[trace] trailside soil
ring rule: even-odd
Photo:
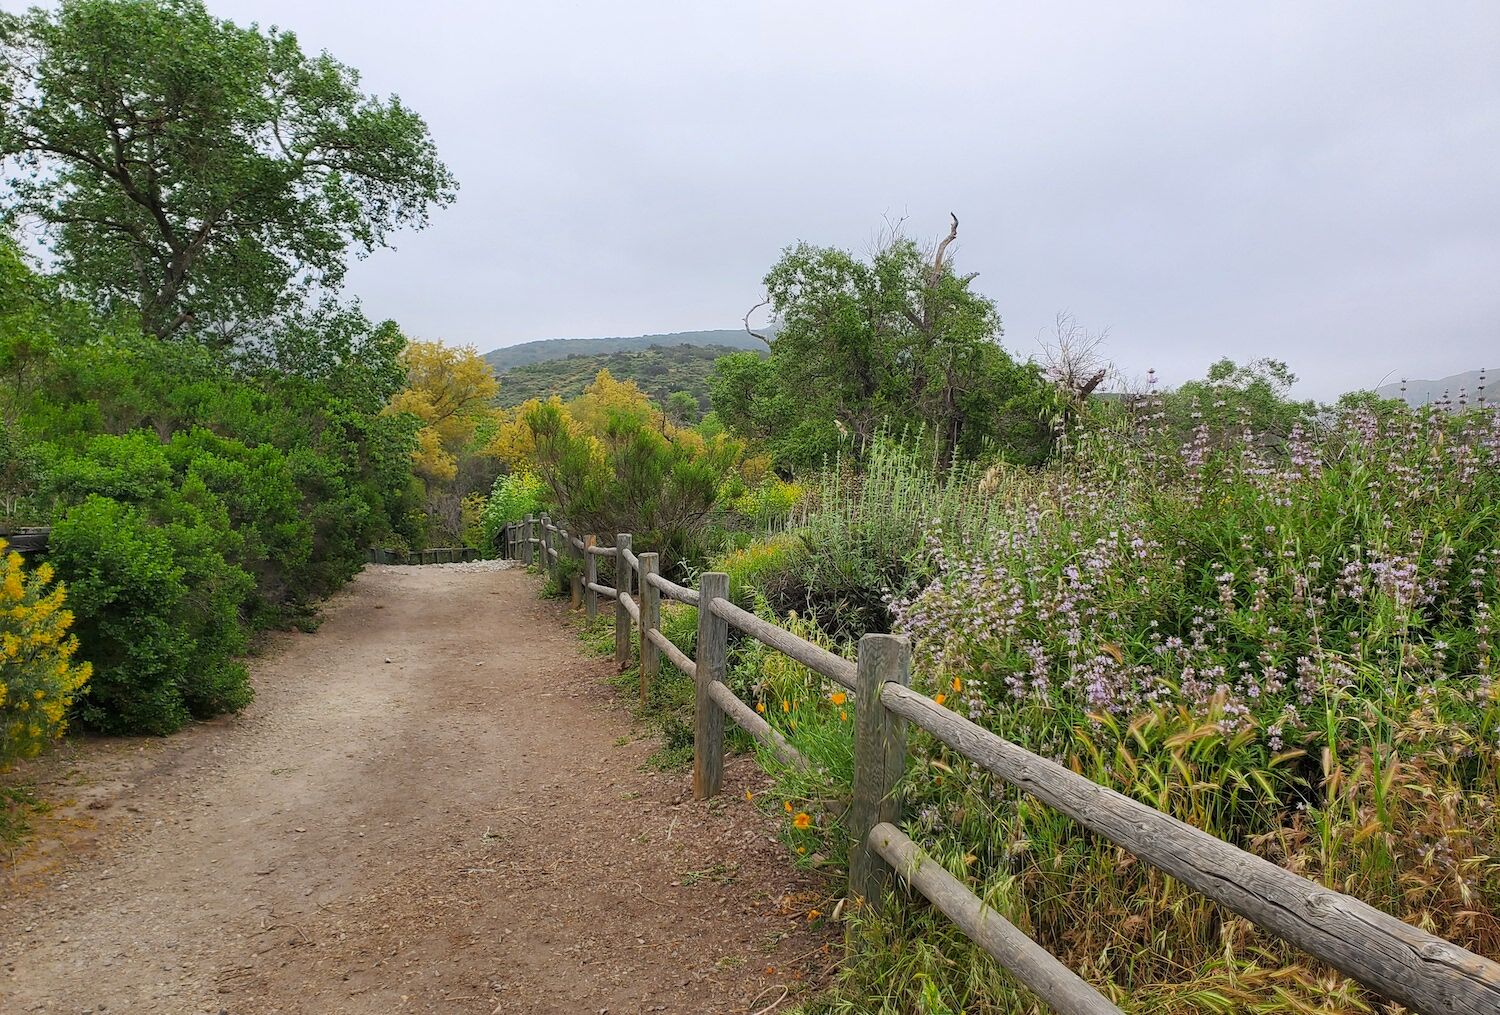
[[[493,566],[369,567],[328,605],[317,633],[276,635],[251,665],[258,698],[244,714],[160,740],[74,740],[25,773],[57,805],[20,856],[0,859],[0,1012],[341,1013],[693,1013],[774,1011],[814,988],[838,958],[833,931],[807,918],[841,888],[830,879],[796,873],[775,837],[776,821],[743,798],[764,779],[748,759],[730,764],[723,798],[693,802],[687,774],[651,772],[645,762],[653,747],[607,682],[613,663],[584,656],[565,608],[537,599],[534,577]]]

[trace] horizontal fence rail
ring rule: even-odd
[[[467,562],[480,560],[482,555],[479,549],[472,547],[440,547],[408,551],[394,548],[370,547],[367,551],[367,562],[381,564],[414,565]]]
[[[49,543],[51,530],[50,526],[21,527],[14,531],[0,531],[0,538],[7,542],[6,552],[15,552],[23,554],[41,554],[46,552]]]
[[[675,583],[653,572],[648,578],[649,583],[674,600],[693,606],[698,606],[700,602],[700,597],[698,592]]]
[[[727,717],[784,763],[806,769],[808,759],[724,682],[729,630],[738,630],[852,692],[855,715],[853,793],[847,820],[852,841],[848,896],[878,904],[898,877],[932,904],[1025,986],[1063,1015],[1118,1015],[1118,1008],[970,890],[901,831],[899,785],[907,764],[906,730],[914,725],[977,765],[1269,932],[1274,933],[1393,1001],[1423,1015],[1497,1015],[1500,1011],[1500,965],[1270,862],[1011,743],[910,688],[910,648],[903,636],[865,635],[854,663],[731,603],[727,574],[704,573],[697,591],[662,577],[657,553],[634,553],[629,534],[617,534],[613,547],[570,533],[543,514],[506,527],[501,543],[509,556],[540,566],[571,583],[573,605],[595,616],[599,597],[616,600],[616,665],[629,668],[632,622],[637,628],[643,704],[663,658],[695,681],[694,794],[700,800],[718,794],[724,760],[724,722]],[[659,629],[662,597],[698,607],[697,659],[687,655]],[[613,559],[613,587],[597,581],[596,561]]]

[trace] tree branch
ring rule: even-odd
[[[772,346],[772,340],[767,336],[752,329],[749,322],[749,317],[757,310],[767,305],[771,302],[769,298],[766,298],[756,304],[749,309],[744,316],[743,321],[746,332],[751,336],[764,342],[768,348]]]
[[[950,212],[951,224],[950,231],[937,247],[929,278],[930,287],[936,287],[941,278],[945,253],[950,244],[956,239],[959,223],[956,215]]]

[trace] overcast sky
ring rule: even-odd
[[[280,25],[362,71],[368,91],[398,94],[425,117],[461,186],[458,203],[353,270],[349,282],[374,317],[394,316],[413,335],[488,348],[534,339],[736,327],[781,248],[799,239],[865,251],[887,216],[905,216],[912,235],[939,236],[951,209],[962,220],[956,265],[1000,304],[1010,350],[1028,356],[1059,309],[1110,335],[1109,353],[1130,374],[1154,367],[1171,383],[1199,374],[1217,356],[1286,358],[1314,397],[1405,375],[1430,378],[1500,362],[1500,3],[1088,3],[686,2],[380,3],[369,0],[208,0],[222,17]]]

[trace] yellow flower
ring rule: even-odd
[[[939,692],[934,697],[935,704],[943,705],[946,700],[946,694]]]
[[[806,847],[800,845],[796,848],[796,852],[800,855],[806,853]]]
[[[847,700],[847,695],[841,691],[837,691],[832,694],[830,699],[833,704],[837,706],[843,705]]]
[[[784,801],[784,807],[786,812],[790,813],[793,811],[793,807],[790,801]]]
[[[821,911],[817,909],[810,909],[807,915],[808,922],[815,920],[822,915]]]
[[[959,693],[962,689],[962,680],[958,677],[953,677],[951,684],[952,690]]]
[[[753,801],[754,795],[750,790],[746,789],[744,795],[745,800],[749,801]]]
[[[757,702],[756,709],[758,713],[764,714],[766,710],[764,702]]]
[[[789,713],[791,709],[790,703],[787,699],[783,699],[782,704],[782,708],[784,713]]]
[[[840,715],[840,721],[847,721],[848,717],[847,715],[847,711],[841,710]]]
[[[812,821],[811,816],[805,812],[798,812],[793,819],[793,826],[799,829],[806,829],[811,826]]]

